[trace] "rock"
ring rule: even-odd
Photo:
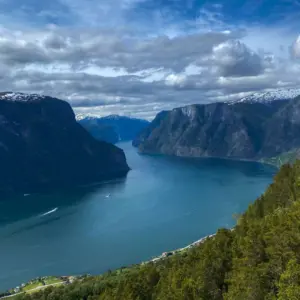
[[[203,105],[191,105],[158,114],[151,124],[133,141],[133,145],[138,147],[142,153],[157,153],[180,156],[197,157],[216,157],[258,160],[265,157],[272,157],[291,150],[300,147],[300,97],[293,99],[260,102],[250,101],[245,101],[233,103],[215,103]]]
[[[128,172],[129,168],[123,151],[115,146],[108,143],[95,140],[83,127],[76,122],[73,111],[67,102],[46,96],[9,93],[0,93],[0,191],[14,191],[28,193],[45,189],[64,188],[124,176]]]

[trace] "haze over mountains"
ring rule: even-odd
[[[93,136],[97,139],[109,142],[114,144],[118,142],[125,141],[133,140],[138,134],[150,124],[148,121],[141,119],[126,117],[127,116],[112,115],[104,117],[98,117],[80,114],[76,116],[77,121]]]

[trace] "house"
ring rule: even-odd
[[[72,283],[75,281],[75,277],[71,276],[69,278],[69,282]]]
[[[162,254],[162,258],[163,256],[164,258],[170,256],[174,254],[171,252],[165,252]]]

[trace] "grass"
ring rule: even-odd
[[[48,278],[44,280],[44,281],[46,285],[58,283],[63,281],[62,280],[58,278],[54,277],[46,277]]]
[[[45,285],[42,284],[42,282],[38,281],[37,280],[31,283],[26,285],[21,291],[20,289],[20,293],[24,293],[31,294],[37,292],[46,288],[50,286],[48,285],[60,286],[64,284],[64,282],[59,278],[52,276],[45,278],[44,281]],[[18,295],[12,296],[11,296],[8,298],[9,300],[18,299],[19,293],[16,294]],[[9,291],[12,293],[14,293],[13,289]]]
[[[19,295],[14,295],[16,296],[12,296],[6,299],[13,300],[15,300],[13,299],[17,300]]]
[[[50,286],[40,286],[42,287],[34,290],[30,290],[25,293],[29,294],[32,294],[40,291],[49,287]],[[56,282],[54,283],[58,283],[54,285],[56,286],[54,287],[56,287],[60,286],[64,284],[63,282]],[[52,284],[54,284],[53,282]]]
[[[25,286],[22,290],[22,291],[26,291],[24,292],[31,290],[40,286],[44,286],[43,285],[41,282],[37,281],[35,282],[34,282]]]

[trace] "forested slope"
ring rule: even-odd
[[[167,300],[185,299],[220,300],[256,300],[265,299],[295,300],[300,299],[300,177],[300,163],[298,160],[293,166],[284,165],[274,179],[273,183],[262,196],[249,206],[248,210],[240,217],[234,230],[220,229],[216,235],[199,246],[156,263],[149,263],[108,273],[101,276],[87,278],[83,281],[60,287],[49,288],[42,292],[29,295],[20,296],[19,299],[116,299],[121,300],[131,299],[148,300],[152,299]]]

